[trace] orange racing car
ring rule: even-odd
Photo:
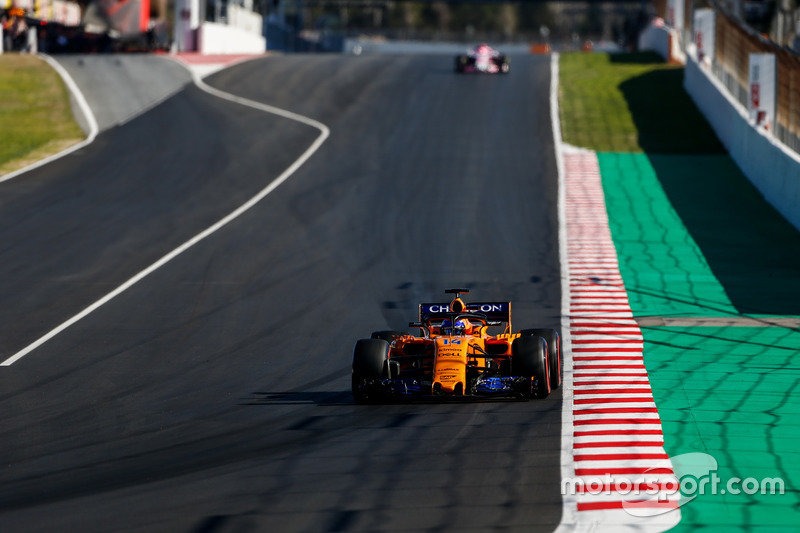
[[[485,302],[465,303],[461,297],[469,289],[459,288],[444,291],[455,296],[450,303],[424,303],[419,305],[419,321],[409,323],[410,328],[419,328],[421,336],[395,331],[375,331],[370,338],[358,340],[354,348],[352,368],[352,395],[357,402],[364,403],[431,398],[474,398],[499,396],[522,398],[544,398],[561,384],[561,346],[559,333],[553,329],[527,329],[511,333],[511,302]],[[490,335],[489,329],[501,329],[501,333]]]

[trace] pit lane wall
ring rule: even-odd
[[[743,106],[731,97],[726,89],[712,74],[705,65],[698,62],[695,46],[690,44],[687,48],[687,58],[683,86],[708,121],[736,164],[772,206],[786,218],[795,228],[800,229],[800,156],[775,139],[772,134],[754,126]]]

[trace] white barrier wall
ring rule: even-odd
[[[668,61],[670,56],[670,40],[669,31],[662,25],[650,24],[640,33],[638,43],[638,49],[641,50],[653,51],[659,54],[663,59]]]
[[[175,0],[175,19],[176,51],[181,52],[197,51],[203,54],[235,54],[264,53],[266,49],[266,40],[263,35],[262,16],[244,7],[229,4],[227,8],[227,23],[200,22],[200,0]],[[253,4],[250,0],[245,4]]]
[[[263,34],[263,17],[257,13],[240,6],[229,4],[227,8],[227,22],[229,26],[238,28],[252,34],[259,35]]]
[[[685,55],[680,47],[679,35],[679,31],[671,27],[665,26],[661,19],[654,19],[653,23],[649,25],[640,33],[638,43],[638,49],[657,52],[666,62],[674,62],[685,63]]]
[[[779,143],[771,134],[755,127],[749,119],[747,111],[741,104],[731,98],[724,86],[705,67],[697,63],[696,50],[692,44],[688,49],[684,81],[684,87],[712,127],[732,158],[747,177],[772,205],[796,228],[800,230],[800,156]]]
[[[197,50],[202,54],[225,54],[248,53],[264,53],[266,49],[266,39],[262,36],[231,26],[215,23],[205,22],[200,25],[197,33],[198,45]]]

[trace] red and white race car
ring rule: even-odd
[[[499,73],[504,74],[510,72],[510,61],[508,57],[485,43],[477,46],[471,49],[465,54],[458,55],[455,59],[455,72],[460,73],[477,72],[494,74]]]

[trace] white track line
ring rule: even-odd
[[[40,167],[76,151],[92,143],[98,134],[99,128],[95,117],[90,107],[77,85],[67,71],[56,61],[50,56],[42,54],[37,55],[44,60],[59,74],[76,101],[88,124],[89,132],[86,139],[72,146],[61,152],[38,161],[28,166],[10,173],[0,176],[0,183],[10,180],[30,171]]]
[[[571,354],[570,311],[570,274],[566,219],[566,193],[562,135],[560,125],[558,98],[559,76],[559,53],[552,53],[551,60],[550,109],[558,178],[558,230],[561,285],[562,289],[561,310],[562,361],[563,365],[562,398],[561,467],[561,480],[571,479],[575,472],[573,453],[574,443],[573,421],[574,377],[574,369]],[[578,521],[577,512],[577,495],[562,494],[562,519],[555,533],[573,532]]]
[[[320,131],[320,135],[302,155],[278,177],[248,201],[224,218],[179,246],[149,266],[109,293],[1,363],[0,366],[9,366],[73,325],[110,301],[181,254],[244,214],[267,196],[290,177],[315,153],[330,135],[330,129],[322,123],[304,116],[281,109],[242,98],[210,87],[201,80],[200,76],[193,72],[193,78],[196,85],[204,91],[215,96],[249,107],[306,124]]]

